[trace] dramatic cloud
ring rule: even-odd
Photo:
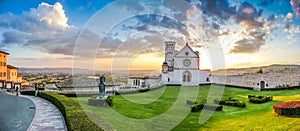
[[[204,43],[218,43],[219,38],[225,36],[232,36],[237,39],[231,42],[227,53],[254,53],[260,50],[275,27],[275,22],[278,16],[273,14],[269,15],[271,17],[264,18],[262,9],[258,8],[247,2],[241,2],[237,4],[233,4],[227,0],[209,0],[189,1],[191,6],[180,6],[177,2],[171,1],[148,1],[128,0],[118,2],[117,8],[123,9],[129,12],[138,12],[151,10],[152,13],[145,15],[138,15],[123,21],[111,30],[102,42],[98,50],[97,57],[129,57],[140,53],[163,52],[164,41],[171,38],[186,42],[194,42],[193,46],[198,46]],[[68,24],[68,18],[65,13],[61,4],[58,2],[53,5],[45,3],[39,4],[37,8],[33,8],[19,16],[9,13],[0,15],[0,27],[6,30],[2,34],[3,39],[0,44],[0,48],[4,49],[8,46],[14,44],[35,49],[52,54],[56,54],[73,55],[74,51],[75,43],[78,43],[76,53],[82,56],[95,56],[96,52],[90,52],[90,50],[95,48],[95,44],[100,44],[100,40],[99,36],[88,29],[80,29]],[[298,32],[300,28],[293,25],[293,18],[299,15],[299,0],[290,0],[293,7],[295,14],[289,13],[285,16],[283,24],[285,31],[293,33]],[[267,6],[273,3],[275,0],[263,0],[258,3],[258,6]],[[167,12],[169,17],[154,14],[161,11]],[[82,41],[76,41],[80,33]]]
[[[230,53],[253,53],[259,51],[260,47],[265,44],[266,41],[270,32],[273,30],[274,26],[275,17],[273,16],[269,17],[268,19],[264,18],[261,17],[263,10],[259,10],[254,7],[255,6],[247,2],[243,2],[237,11],[235,18],[236,23],[240,25],[243,29],[242,36],[243,34],[243,39],[239,40],[240,41],[235,42],[233,47],[230,51]]]
[[[27,17],[29,18],[33,18],[31,19],[36,20],[42,23],[44,23],[50,27],[54,27],[61,28],[61,27],[65,28],[70,26],[67,24],[68,18],[67,18],[63,9],[62,5],[58,2],[53,5],[50,5],[46,3],[42,2],[38,7],[37,9],[31,8],[29,12],[25,12],[25,15],[29,16]]]
[[[3,38],[0,44],[0,47],[6,49],[4,48],[13,44],[16,44],[20,46],[32,48],[37,49],[43,52],[46,52],[52,54],[59,54],[72,55],[75,41],[80,31],[74,27],[68,24],[68,19],[65,14],[65,13],[61,4],[57,2],[53,5],[51,5],[44,3],[39,4],[37,8],[31,8],[29,11],[25,12],[20,16],[16,16],[10,13],[6,14],[0,15],[0,27],[6,29],[2,35]]]
[[[261,15],[262,14],[262,10],[258,10],[251,4],[247,2],[244,2],[239,8],[237,12],[237,14],[235,18],[236,22],[243,26],[246,29],[251,29],[261,27],[263,24],[263,22],[258,20],[258,19]]]
[[[211,16],[215,16],[220,18],[223,19],[228,19],[233,15],[236,13],[236,7],[234,6],[229,6],[229,4],[227,0],[200,0],[201,4],[200,6],[199,4],[200,9],[203,10],[203,13]]]
[[[290,3],[292,7],[294,12],[296,14],[296,18],[297,16],[299,19],[300,15],[300,0],[291,0]]]
[[[251,53],[255,52],[259,49],[260,45],[261,44],[254,42],[252,39],[248,40],[250,39],[243,39],[241,40],[240,40],[236,42],[234,48],[229,52],[232,53]]]
[[[141,35],[129,37],[125,40],[121,40],[112,36],[109,36],[105,37],[101,44],[101,45],[98,50],[97,55],[98,58],[104,58],[109,57],[107,58],[114,57],[126,57],[130,58],[134,57],[139,54],[150,53],[154,53],[158,54],[164,51],[164,42],[169,39],[170,39],[170,37],[164,36],[162,33],[153,31],[148,31],[150,32],[146,32],[140,33],[144,35]],[[182,46],[184,44],[178,39],[173,37],[172,39],[177,41],[178,46]]]

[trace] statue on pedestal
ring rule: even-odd
[[[105,78],[103,74],[100,78],[99,89],[99,97],[98,95],[97,99],[102,98],[105,96]]]

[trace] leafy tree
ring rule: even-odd
[[[261,68],[256,72],[262,74],[263,72],[262,68]]]

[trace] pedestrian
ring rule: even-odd
[[[15,85],[16,96],[18,96],[20,91],[20,89],[18,85],[16,87]]]
[[[38,94],[38,83],[35,83],[35,87],[34,85],[35,91],[35,96],[39,95]]]

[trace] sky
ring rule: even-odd
[[[261,66],[275,64],[300,64],[300,45],[299,41],[300,31],[300,0],[185,0],[155,0],[151,1],[145,0],[120,0],[116,1],[110,0],[63,0],[59,1],[51,0],[33,0],[0,0],[0,50],[9,52],[8,63],[15,66],[36,68],[47,67],[68,67],[89,68],[99,70],[117,70],[121,69],[140,70],[161,70],[161,66],[164,61],[164,42],[169,40],[176,41],[176,49],[179,50],[188,42],[193,49],[200,52],[200,69],[239,68]]]

